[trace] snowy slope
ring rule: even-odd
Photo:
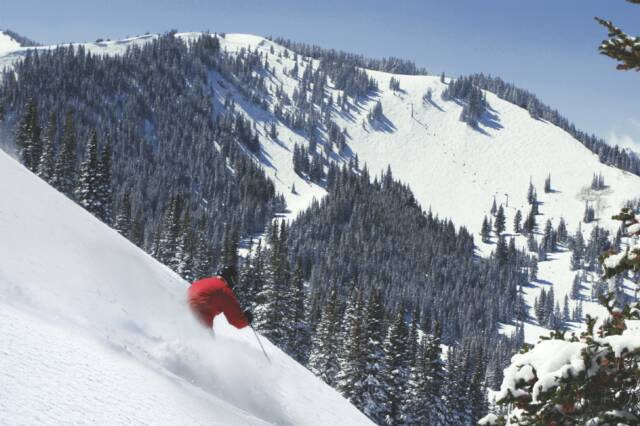
[[[441,94],[446,86],[438,77],[397,75],[367,70],[379,83],[380,91],[344,112],[332,111],[332,119],[347,130],[350,153],[343,156],[334,151],[331,159],[344,163],[355,155],[376,174],[390,166],[395,176],[409,185],[424,208],[431,208],[438,216],[451,218],[457,226],[465,226],[477,235],[493,200],[505,206],[508,231],[512,230],[513,217],[519,208],[524,216],[530,210],[525,197],[530,180],[536,186],[541,207],[537,222],[540,230],[548,218],[556,225],[563,216],[571,233],[578,228],[587,201],[596,208],[597,224],[616,231],[618,224],[608,219],[627,200],[640,195],[640,178],[599,162],[597,157],[565,131],[545,121],[532,119],[525,110],[486,92],[490,110],[481,122],[479,131],[472,129],[458,119],[463,106],[455,102],[441,100]],[[218,108],[228,92],[233,96],[237,108],[258,125],[263,151],[259,160],[285,198],[290,211],[288,217],[293,218],[315,198],[323,196],[322,188],[299,177],[293,172],[292,157],[294,143],[307,144],[304,134],[290,129],[277,120],[272,113],[249,103],[234,85],[212,72],[211,81]],[[285,48],[260,36],[244,34],[227,34],[220,40],[222,49],[232,53],[244,49],[259,50],[269,63],[270,72],[265,78],[266,86],[265,99],[275,103],[275,88],[280,87],[291,96],[299,82],[286,73],[294,64],[293,55],[283,56]],[[549,261],[540,263],[540,280],[524,290],[530,306],[542,288],[554,285],[557,300],[561,301],[570,288],[574,273],[568,269],[569,253],[551,253]],[[88,51],[101,54],[121,54],[129,44],[145,43],[157,36],[150,35],[114,42],[83,44]],[[382,104],[384,119],[370,124],[365,118],[377,100]],[[593,173],[601,173],[608,188],[602,191],[589,190]],[[0,65],[16,60],[25,50],[21,48],[12,53],[0,54]],[[534,341],[544,330],[532,324],[527,327],[527,340]],[[482,244],[478,235],[476,239],[480,255],[488,255],[496,244]],[[267,137],[264,125],[277,124],[277,141]],[[550,173],[554,192],[547,194],[543,192],[544,179]],[[300,74],[311,63],[317,66],[317,61],[299,57]],[[388,89],[391,76],[399,80],[401,90],[396,92]],[[189,40],[201,33],[178,33],[178,37]],[[584,312],[598,312],[598,306],[588,302]],[[524,237],[515,236],[519,247],[525,247]],[[432,93],[432,102],[422,99],[429,89]],[[592,226],[583,224],[583,233],[588,236]],[[329,89],[335,100],[341,91]]]
[[[236,330],[218,318],[214,337],[193,320],[185,302],[187,283],[32,174],[4,153],[0,152],[0,389],[0,424],[127,424],[208,425],[275,424],[284,425],[369,424],[367,419],[335,391],[264,339],[271,363],[263,355],[250,329]]]

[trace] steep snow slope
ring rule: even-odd
[[[195,323],[185,303],[186,282],[40,180],[4,153],[0,152],[0,375],[0,411],[3,424],[221,424],[276,424],[283,425],[369,424],[367,419],[335,391],[264,339],[271,363],[264,357],[250,329],[238,331],[219,318],[215,326],[215,337]]]
[[[10,36],[6,34],[2,31],[0,31],[0,55],[3,55],[13,51],[20,49],[20,44]]]

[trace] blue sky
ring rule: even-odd
[[[184,31],[240,32],[279,36],[359,53],[374,57],[395,56],[411,59],[435,74],[443,71],[450,75],[483,72],[499,76],[535,93],[545,102],[557,108],[579,127],[604,137],[611,142],[640,147],[640,73],[615,71],[615,62],[597,53],[597,45],[607,34],[592,18],[597,15],[613,21],[631,34],[640,35],[640,7],[621,0],[541,0],[530,2],[507,0],[474,1],[390,0],[330,0],[318,1],[296,0],[182,0],[111,0],[98,2],[93,0],[0,0],[0,28],[8,28],[41,42],[91,41],[97,38],[117,38],[150,32],[162,32],[173,28]]]

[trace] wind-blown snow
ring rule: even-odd
[[[35,176],[4,153],[0,152],[0,391],[0,410],[2,421],[12,424],[197,424],[276,424],[283,425],[370,424],[366,418],[336,392],[263,338],[272,363],[265,359],[250,329],[235,330],[221,318],[216,320],[214,337],[193,319],[185,303],[187,283]]]

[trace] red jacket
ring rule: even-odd
[[[223,278],[217,276],[199,280],[193,283],[188,290],[188,300],[191,309],[203,325],[210,328],[213,326],[213,318],[223,312],[229,323],[239,329],[243,328],[249,325],[240,305],[232,290],[227,284]]]

